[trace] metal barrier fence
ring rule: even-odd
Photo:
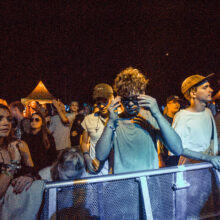
[[[141,219],[160,219],[164,220],[181,219],[217,219],[220,214],[220,182],[219,175],[212,167],[211,163],[201,163],[196,164],[152,170],[141,172],[129,173],[118,175],[101,176],[74,181],[58,182],[51,182],[46,184],[44,204],[39,215],[39,219],[108,219],[118,220]]]

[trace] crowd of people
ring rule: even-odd
[[[24,106],[19,100],[8,104],[5,99],[0,99],[0,163],[1,167],[0,180],[0,197],[2,201],[10,184],[14,187],[14,193],[19,193],[30,188],[33,182],[40,179],[48,181],[70,180],[98,175],[106,175],[155,169],[162,167],[174,166],[205,161],[212,163],[213,167],[220,170],[219,141],[219,128],[216,128],[216,121],[219,117],[219,99],[215,100],[215,104],[212,103],[212,95],[213,91],[208,81],[211,76],[193,75],[186,78],[182,84],[181,89],[182,94],[190,104],[183,109],[182,100],[177,95],[168,96],[163,113],[158,105],[156,99],[146,94],[146,87],[149,80],[137,69],[130,67],[117,74],[113,87],[105,83],[98,84],[94,87],[92,99],[94,104],[91,108],[86,103],[80,111],[78,100],[71,101],[68,113],[64,104],[59,100],[54,100],[49,104],[41,104],[36,101],[32,101]],[[215,112],[209,108],[210,104],[214,105]]]

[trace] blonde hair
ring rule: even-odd
[[[132,67],[128,67],[117,75],[114,82],[114,90],[117,94],[118,95],[122,97],[126,97],[130,95],[132,93],[140,93],[140,94],[145,92],[146,86],[149,80],[145,78],[145,77],[139,70]]]

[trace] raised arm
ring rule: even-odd
[[[108,109],[109,111],[109,120],[106,125],[102,134],[96,145],[96,158],[101,161],[105,161],[108,156],[112,147],[113,135],[114,135],[115,127],[115,123],[118,118],[118,116],[116,112],[115,111],[120,105],[120,97],[116,97],[111,103]]]
[[[170,151],[176,155],[181,155],[183,150],[181,140],[179,136],[174,130],[163,116],[160,111],[157,104],[156,99],[146,95],[140,95],[139,98],[139,106],[150,110],[153,116],[156,120],[159,126],[162,139],[163,142],[169,151]]]
[[[56,108],[58,113],[61,120],[64,124],[68,124],[70,123],[68,118],[67,117],[65,112],[63,108],[64,104],[59,101],[55,100],[52,101],[52,102],[55,107]]]

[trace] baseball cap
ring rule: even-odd
[[[201,75],[193,75],[188,77],[184,80],[182,84],[181,89],[182,94],[185,94],[188,90],[194,86],[195,86],[203,81],[204,81],[214,75],[214,73],[213,73],[209,74],[209,75],[205,77]]]
[[[166,100],[166,104],[167,103],[173,100],[180,101],[182,100],[178,97],[180,96],[174,95],[169,96]]]
[[[94,88],[93,93],[93,99],[96,99],[100,97],[101,98],[105,98],[107,99],[113,95],[113,90],[111,86],[105,83],[99,83],[101,84],[97,84]]]

